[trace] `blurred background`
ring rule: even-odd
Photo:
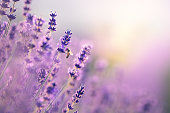
[[[73,33],[73,38],[72,42],[78,45],[85,42],[89,42],[93,44],[92,61],[95,61],[91,65],[95,68],[95,64],[99,62],[104,69],[102,77],[96,72],[94,77],[105,78],[107,83],[108,82],[116,78],[115,84],[120,84],[117,86],[123,86],[119,81],[129,87],[122,92],[125,93],[129,91],[134,94],[135,93],[140,92],[145,93],[145,88],[154,98],[159,98],[163,101],[158,101],[159,105],[164,105],[165,113],[169,113],[170,111],[168,106],[169,100],[169,80],[170,72],[169,74],[170,64],[170,0],[33,0],[31,6],[31,13],[43,18],[48,21],[50,17],[49,15],[51,11],[56,11],[57,15],[57,32],[54,34],[58,40],[63,34],[66,29],[71,29]],[[17,3],[18,10],[16,15],[18,17],[16,21],[19,21],[23,19],[22,14],[22,9],[24,5],[24,1],[22,1]],[[114,88],[108,89],[112,91],[115,89]],[[162,111],[157,110],[158,113],[161,113]],[[94,75],[94,71],[90,73]],[[110,83],[114,83],[113,81]]]
[[[169,54],[168,50],[169,42],[170,8],[169,9],[170,2],[167,0],[144,0],[140,1],[132,0],[88,0],[84,1],[76,0],[61,0],[63,1],[55,0],[48,0],[48,2],[44,0],[33,0],[31,5],[32,13],[43,18],[48,21],[50,17],[49,16],[50,11],[54,11],[58,14],[57,21],[57,35],[60,37],[64,30],[70,28],[74,33],[74,37],[80,40],[93,40],[95,47],[95,51],[98,55],[106,57],[117,62],[121,62],[125,65],[129,65],[138,61],[140,61],[139,59],[147,55],[152,54],[154,59],[158,59],[163,60]],[[21,17],[17,19],[22,19],[22,10],[18,10],[17,15]],[[18,2],[18,9],[20,9],[25,5],[21,2]]]

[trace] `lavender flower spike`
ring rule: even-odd
[[[35,21],[35,27],[34,31],[38,33],[41,33],[41,30],[43,25],[45,21],[41,18],[36,18]]]
[[[25,2],[25,6],[23,8],[23,16],[27,16],[27,14],[29,14],[30,9],[31,11],[30,5],[32,0],[25,0],[24,4]]]
[[[61,39],[61,45],[58,49],[57,48],[58,52],[62,53],[66,53],[67,49],[66,47],[71,41],[71,37],[72,33],[71,30],[67,30],[65,33],[66,35],[62,37],[61,37],[60,41]]]
[[[58,25],[56,23],[56,19],[54,18],[58,15],[56,13],[52,13],[52,11],[50,15],[51,17],[51,18],[48,24],[49,24],[49,25],[48,29],[52,31],[56,31],[56,27],[54,26]]]
[[[75,79],[78,77],[79,68],[80,69],[84,67],[84,65],[88,59],[88,55],[90,55],[92,47],[91,45],[84,45],[78,56],[78,59],[77,57],[76,61],[74,65],[74,68],[70,69],[69,67],[69,75]]]
[[[84,94],[85,88],[84,86],[80,86],[80,89],[76,91],[77,92],[73,95],[72,100],[69,104],[68,102],[67,109],[68,110],[63,110],[64,113],[68,113],[69,111],[74,109],[73,106],[75,104],[79,102],[79,100],[82,96]],[[77,113],[77,112],[78,111],[74,112]]]

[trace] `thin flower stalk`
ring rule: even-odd
[[[1,81],[8,66],[12,59],[16,49],[17,45],[18,44],[15,44],[10,56],[8,59],[6,64],[0,75],[0,81]]]

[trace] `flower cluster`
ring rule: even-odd
[[[10,7],[9,4],[10,4],[10,0],[3,0],[1,4],[0,3],[1,7],[0,14],[2,16],[7,15],[8,19],[11,21],[15,19],[16,17],[16,15],[12,14],[16,11],[15,7],[15,3],[19,1],[20,0],[13,0],[14,4],[13,2],[13,6]],[[7,14],[7,9],[9,9],[9,14]]]
[[[25,6],[23,8],[23,15],[26,16],[28,14],[31,9],[30,10],[30,5],[32,0],[25,0],[24,4],[25,2]]]
[[[13,4],[14,5],[10,6],[11,1],[9,0],[2,0],[2,2],[0,4],[0,20],[2,16],[6,16],[8,19],[8,23],[5,28],[5,30],[3,27],[4,32],[3,37],[7,37],[6,36],[8,33],[9,27],[10,29],[11,21],[14,20],[16,17],[16,15],[14,15],[14,12],[16,12],[16,10],[15,6],[16,2],[20,1],[18,0],[13,0]],[[3,31],[0,31],[0,35],[1,33]]]
[[[35,32],[39,33],[43,30],[41,30],[43,25],[45,21],[41,18],[36,18],[35,21],[35,29],[34,27]]]
[[[9,6],[10,0],[2,0],[2,3],[0,5],[1,9],[0,10],[0,15],[2,16],[6,15],[6,13],[7,9],[11,8]]]
[[[44,88],[44,89],[41,94],[41,96],[39,96],[38,100],[37,109],[38,107],[37,111],[43,111],[41,110],[46,108],[44,107],[48,105],[48,104],[54,97],[58,91],[57,90],[56,84],[57,84],[54,80],[56,76],[55,76],[58,71],[59,62],[54,62],[54,64],[51,69],[52,71],[49,70],[48,74],[46,76],[45,74],[45,70],[41,70],[40,77],[40,82],[42,83],[40,83]],[[44,47],[45,47],[48,41],[48,38],[47,40],[46,38],[47,42],[42,42],[44,43]],[[59,59],[59,56],[56,57]],[[42,75],[43,72],[43,77]],[[41,47],[43,47],[42,45]],[[54,65],[54,69],[53,67]],[[47,85],[44,85],[45,84]]]
[[[161,97],[158,95],[163,92],[157,88],[160,84],[156,84],[156,88],[153,84],[147,83],[148,75],[144,84],[140,78],[131,79],[134,77],[123,76],[126,74],[129,75],[137,72],[132,70],[127,74],[128,71],[121,71],[124,69],[117,69],[116,66],[122,66],[120,65],[114,65],[114,70],[105,57],[98,61],[99,56],[95,55],[89,62],[87,62],[92,50],[92,46],[85,43],[85,44],[75,58],[75,62],[71,55],[72,55],[71,49],[72,50],[76,51],[79,46],[69,46],[73,37],[71,30],[66,30],[63,36],[59,40],[55,33],[56,29],[56,18],[57,14],[51,11],[49,22],[45,22],[43,18],[33,15],[30,11],[31,0],[24,0],[23,12],[24,20],[14,23],[13,19],[17,18],[14,14],[16,11],[15,4],[20,0],[1,0],[0,5],[0,113],[61,113],[62,111],[66,113],[70,112],[77,113],[79,112],[84,113],[156,113],[162,113],[162,106]],[[80,45],[75,43],[80,43],[80,40],[72,42],[72,45]],[[80,84],[85,84],[86,88],[86,93],[85,91],[85,87]],[[143,73],[136,73],[143,76]],[[70,68],[71,63],[74,65]],[[137,82],[137,86],[133,84]],[[139,72],[143,72],[143,69]],[[150,77],[151,80],[154,80]],[[157,82],[157,80],[153,79]],[[80,87],[80,89],[76,89]]]
[[[76,113],[80,112],[83,113],[110,113],[114,112],[119,113],[162,113],[161,107],[162,103],[159,98],[160,91],[154,86],[146,83],[142,83],[140,78],[139,81],[143,84],[134,85],[132,81],[134,81],[132,75],[129,79],[128,76],[124,78],[124,73],[120,69],[118,72],[115,64],[113,70],[108,61],[103,58],[99,61],[97,60],[99,56],[95,56],[88,62],[87,62],[92,50],[92,46],[86,43],[80,50],[80,51],[75,57],[75,62],[72,56],[72,50],[76,51],[80,46],[69,46],[72,45],[80,45],[75,43],[80,43],[80,40],[71,42],[73,37],[71,30],[62,31],[65,33],[59,40],[56,34],[56,19],[57,15],[55,12],[51,12],[49,22],[47,22],[42,18],[32,14],[30,7],[32,0],[24,0],[23,13],[24,19],[18,22],[11,21],[18,17],[14,13],[17,11],[15,6],[17,2],[22,0],[1,0],[0,5],[0,113],[60,113],[62,112],[67,113],[71,112]],[[86,88],[86,93],[85,91],[85,87],[80,84],[85,84]],[[158,90],[158,96],[155,94]],[[130,75],[134,73],[130,71]],[[146,87],[146,90],[141,89]],[[73,64],[73,67],[69,67]],[[114,74],[114,77],[111,75]]]
[[[57,31],[56,30],[55,25],[56,27],[56,21],[55,17],[57,16],[56,13],[52,13],[50,14],[51,18],[48,24],[50,25],[48,28],[48,30],[51,30],[49,31],[47,31],[45,38],[45,41],[42,41],[41,48],[44,50],[51,49],[50,44],[49,46],[49,42],[51,38],[51,31]]]
[[[59,51],[57,52],[64,53],[68,52],[68,48],[65,47],[71,42],[71,37],[72,33],[71,30],[67,30],[65,33],[66,35],[60,38],[61,42],[61,46],[60,47],[59,46],[57,50]]]
[[[84,93],[84,91],[85,87],[83,86],[81,86],[79,90],[77,90],[76,94],[73,96],[72,101],[73,102],[78,103],[79,101],[79,100]]]
[[[46,50],[51,47],[50,46],[47,42],[42,42],[41,48],[44,50]]]
[[[17,30],[17,26],[15,25],[14,24],[11,28],[10,32],[9,33],[9,39],[13,40],[15,37],[15,33],[17,32],[16,28]]]
[[[28,24],[33,25],[33,22],[34,16],[29,13],[27,13],[26,17],[27,23],[30,23]]]
[[[39,73],[38,76],[39,74],[38,79],[38,81],[41,85],[45,80],[46,74],[46,70],[44,69],[40,69],[40,72],[37,73]]]
[[[56,23],[56,19],[54,18],[58,15],[56,13],[52,13],[52,11],[50,15],[51,17],[51,18],[48,24],[49,24],[48,30],[49,29],[51,31],[56,31],[56,27],[55,29]]]
[[[84,68],[84,65],[88,59],[88,55],[90,55],[92,47],[91,45],[84,45],[78,56],[78,59],[77,57],[76,61],[74,65],[74,68],[70,69],[69,70],[69,75],[75,79],[79,76],[79,71],[83,66]]]
[[[73,95],[71,103],[68,103],[67,105],[67,109],[64,109],[63,111],[64,113],[68,113],[69,111],[74,109],[73,106],[74,104],[79,102],[79,100],[82,96],[84,93],[85,87],[84,86],[80,86],[80,89],[76,91],[77,92]],[[77,113],[77,111],[74,112]]]

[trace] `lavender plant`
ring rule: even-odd
[[[81,113],[162,113],[161,104],[158,99],[151,91],[147,90],[148,91],[143,90],[139,87],[133,87],[128,83],[124,82],[124,78],[121,76],[122,72],[116,73],[111,71],[117,70],[112,68],[107,60],[99,59],[95,57],[91,60],[89,60],[89,56],[91,55],[92,45],[87,43],[83,45],[78,54],[72,53],[72,49],[76,49],[70,44],[79,42],[70,42],[74,37],[70,29],[68,29],[62,33],[64,34],[59,40],[55,35],[57,31],[57,16],[56,12],[50,12],[48,21],[31,13],[31,7],[30,7],[32,0],[25,0],[23,10],[23,20],[19,22],[14,22],[12,21],[18,17],[14,14],[16,11],[15,4],[20,0],[2,0],[0,3],[0,113],[69,113],[71,112],[76,113],[80,112]],[[71,65],[67,65],[69,61]]]
[[[23,14],[24,20],[18,23],[11,23],[17,17],[13,14],[16,10],[14,5],[20,0],[2,0],[1,5],[0,14],[2,18],[8,19],[8,21],[1,21],[0,28],[0,38],[1,42],[0,47],[0,91],[1,89],[0,97],[2,101],[0,103],[0,112],[4,113],[7,112],[34,112],[39,113],[48,112],[52,112],[57,102],[60,107],[61,99],[65,93],[69,90],[70,82],[78,77],[78,72],[84,65],[91,48],[88,46],[83,47],[82,53],[80,55],[79,60],[75,65],[73,70],[69,72],[68,76],[64,80],[60,75],[59,77],[62,60],[69,60],[71,54],[73,55],[70,48],[68,47],[71,40],[72,31],[67,29],[64,36],[60,38],[60,43],[55,43],[56,46],[54,46],[54,36],[51,34],[56,31],[56,18],[57,14],[51,11],[49,22],[48,21],[49,28],[43,28],[43,25],[47,23],[43,18],[39,17],[30,13],[31,7],[30,9],[31,0],[25,0],[25,5],[23,9]],[[76,71],[73,77],[73,71],[76,70]],[[65,58],[61,57],[61,56],[65,55]],[[68,99],[72,97],[67,96]],[[21,67],[18,69],[15,67]],[[25,100],[27,102],[22,102]],[[63,109],[61,105],[61,109]]]

